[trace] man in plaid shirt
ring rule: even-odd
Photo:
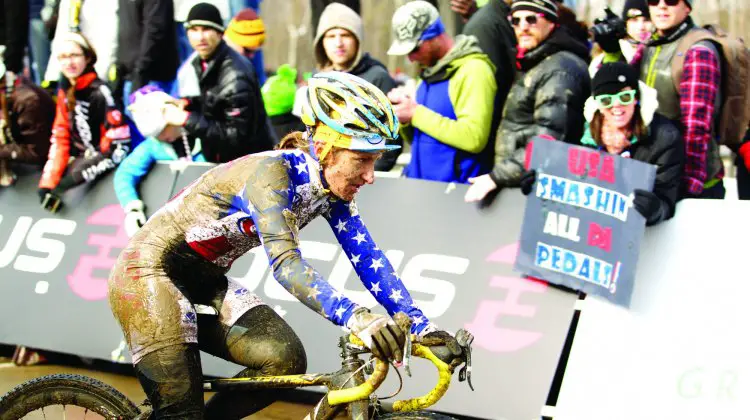
[[[689,15],[692,10],[691,0],[648,0],[650,14],[656,30],[653,40],[639,50],[633,60],[639,67],[641,80],[657,90],[659,103],[658,112],[681,123],[686,155],[681,192],[681,198],[724,198],[725,190],[723,183],[724,169],[719,153],[719,144],[714,135],[714,125],[719,107],[721,79],[720,55],[716,45],[709,41],[699,41],[687,50],[678,92],[675,86],[671,70],[671,63],[676,54],[681,39],[690,32],[697,29]]]

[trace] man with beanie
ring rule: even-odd
[[[492,109],[496,91],[494,66],[479,47],[476,38],[472,36],[458,35],[455,40],[447,34],[437,9],[426,1],[417,0],[407,3],[396,10],[392,20],[394,40],[387,53],[391,55],[407,55],[410,61],[418,63],[421,69],[420,82],[415,93],[403,89],[397,89],[389,93],[389,99],[394,103],[394,111],[402,125],[401,135],[411,138],[411,160],[405,171],[406,177],[448,182],[466,183],[469,178],[486,173],[489,169],[491,160],[486,149],[489,143]]]
[[[522,173],[526,145],[533,137],[544,135],[570,143],[577,143],[582,134],[584,125],[583,106],[590,93],[590,79],[587,68],[589,59],[587,47],[558,25],[557,4],[552,0],[514,0],[511,6],[511,21],[518,44],[516,77],[507,99],[495,142],[495,164],[490,173],[470,180],[472,184],[464,199],[470,202],[482,200],[488,193],[500,187],[517,187]]]
[[[257,14],[253,9],[248,8],[240,11],[230,22],[224,34],[224,40],[232,49],[251,60],[264,43],[265,39],[265,28],[263,20]]]
[[[15,181],[11,166],[12,163],[22,163],[42,166],[46,162],[50,144],[50,135],[55,112],[55,104],[52,98],[42,89],[23,77],[16,77],[15,73],[6,71],[4,64],[0,61],[0,187],[9,186]]]
[[[199,80],[200,98],[187,98],[179,105],[169,105],[164,108],[165,121],[169,124],[183,127],[191,138],[200,138],[204,155],[209,162],[221,163],[230,161],[244,155],[270,150],[275,141],[262,101],[259,85],[250,61],[230,48],[222,38],[224,31],[223,21],[217,7],[207,3],[198,3],[190,10],[185,25],[190,43],[197,53],[191,64]]]
[[[385,65],[373,58],[367,53],[363,52],[361,47],[364,40],[364,27],[362,19],[355,11],[341,3],[331,3],[323,11],[320,17],[314,41],[314,53],[317,67],[319,71],[343,71],[357,76],[375,85],[386,94],[396,87],[396,83],[390,75]],[[401,151],[401,148],[385,153],[381,159],[376,163],[376,170],[383,171],[388,171],[394,166]],[[392,143],[401,145],[401,141],[396,141]]]
[[[119,73],[118,77],[127,81],[124,93],[126,107],[129,94],[150,83],[158,84],[163,90],[168,91],[171,83],[175,77],[178,65],[176,33],[172,0],[119,0],[119,7],[118,12],[120,24],[118,34],[117,60]]]
[[[263,86],[261,90],[263,96],[263,100],[266,112],[270,118],[271,122],[276,134],[277,139],[281,140],[285,136],[290,133],[296,131],[305,131],[305,127],[300,118],[293,114],[292,111],[294,106],[297,87],[296,81],[297,77],[297,70],[288,64],[284,64],[278,68],[276,75],[269,78]]]

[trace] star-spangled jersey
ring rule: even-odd
[[[360,216],[354,201],[346,202],[330,194],[323,185],[319,163],[308,154],[298,150],[282,150],[249,155],[211,169],[183,190],[154,215],[133,239],[164,249],[161,253],[178,251],[182,242],[208,263],[226,273],[236,259],[257,246],[263,245],[276,280],[304,304],[338,325],[346,326],[357,305],[331,286],[300,254],[298,232],[318,215],[325,217],[363,284],[390,315],[403,311],[413,319],[412,333],[422,334],[435,328],[416,305],[383,252],[375,244]],[[201,281],[197,275],[194,281]]]

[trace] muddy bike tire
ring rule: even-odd
[[[392,413],[388,413],[376,416],[376,419],[381,420],[379,419],[402,420],[455,420],[455,418],[442,414],[432,412],[424,411],[413,411],[415,412]]]
[[[109,420],[131,420],[139,414],[137,406],[121,393],[114,388],[98,380],[81,375],[71,374],[54,374],[33,379],[17,386],[0,398],[0,420],[17,420],[33,411],[52,406],[61,405],[76,406],[98,414]]]

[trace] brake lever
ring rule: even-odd
[[[411,334],[407,334],[406,337],[403,352],[403,364],[404,370],[407,376],[410,377],[412,376],[410,367],[410,363],[412,355],[412,341]]]
[[[412,337],[411,332],[412,320],[409,316],[402,312],[394,314],[393,318],[398,327],[403,331],[405,338],[401,366],[403,366],[405,373],[410,377],[412,376],[410,366],[412,351]]]
[[[461,329],[456,333],[455,338],[462,350],[465,356],[465,363],[459,372],[459,382],[467,381],[468,384],[471,390],[474,391],[473,385],[471,381],[471,345],[475,337],[465,329]]]

